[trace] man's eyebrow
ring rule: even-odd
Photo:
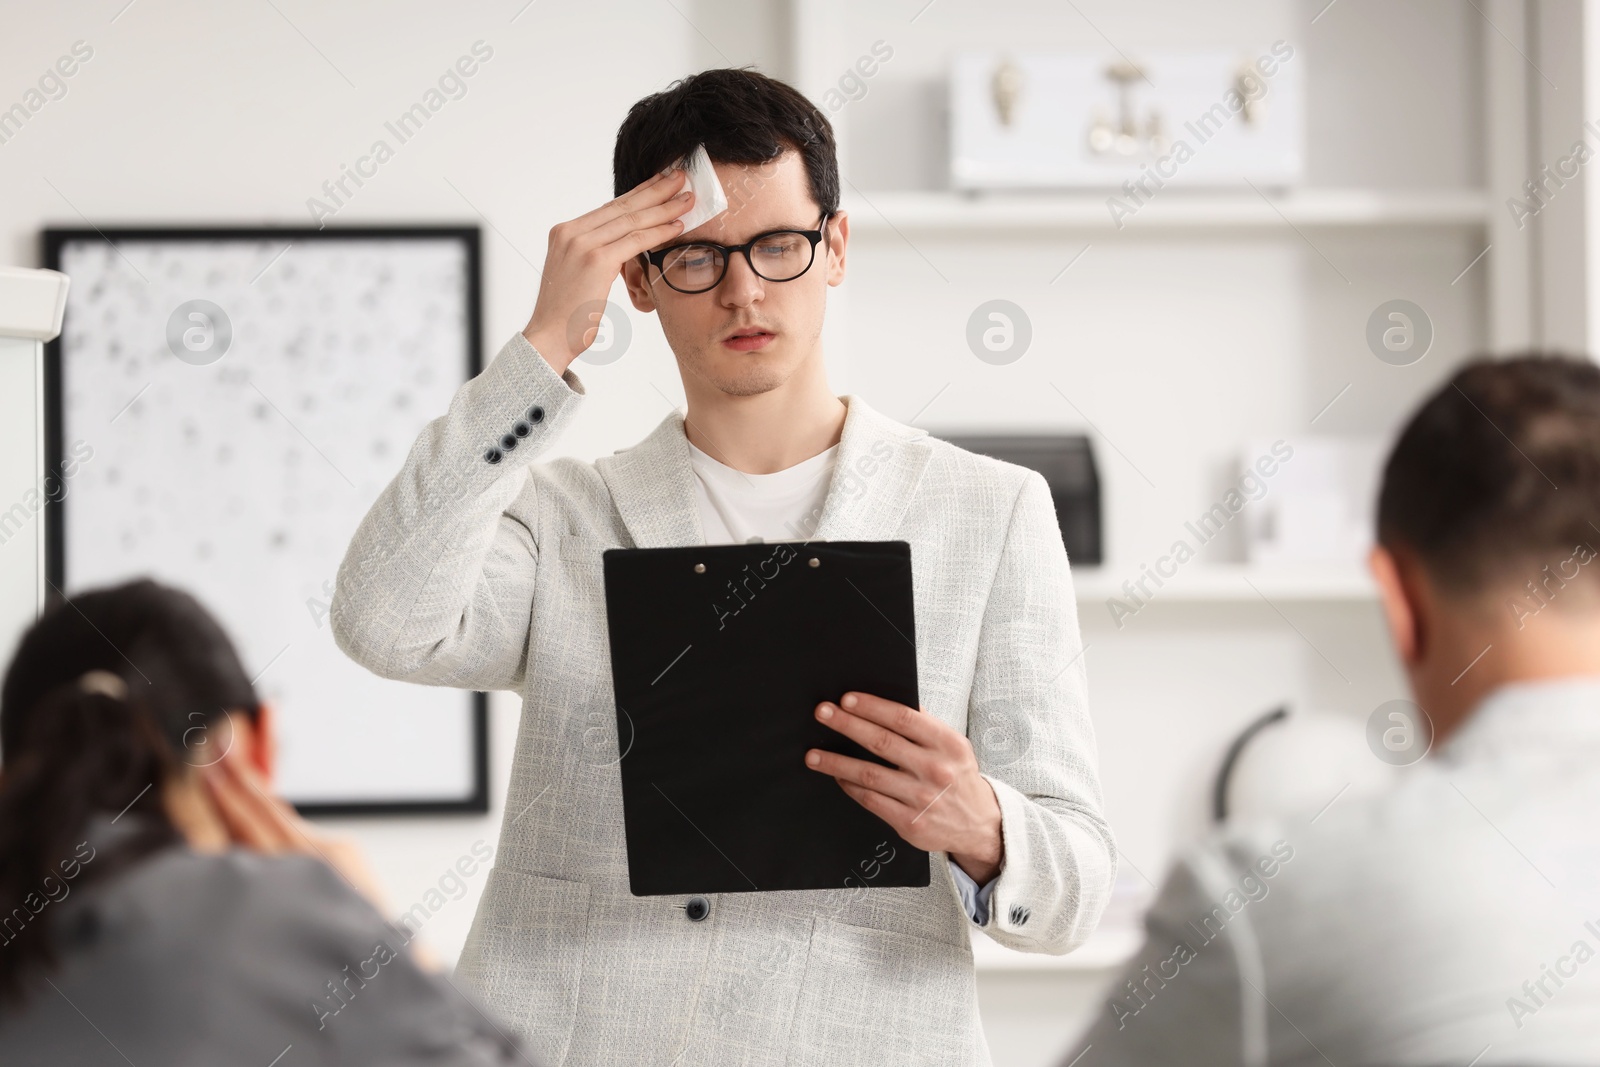
[[[808,228],[805,224],[779,224],[753,231],[744,241],[748,241],[763,235],[778,232],[807,232]],[[703,244],[719,244],[729,247],[743,243],[739,241],[725,242],[712,241],[709,237],[675,241],[653,251],[665,251],[686,245]],[[821,229],[820,225],[814,228]]]
[[[707,238],[696,238],[698,239],[680,240],[640,253],[647,258],[652,255],[669,251],[677,248],[701,244],[718,244],[729,247],[746,242],[717,242]],[[794,231],[799,232],[808,232],[804,224],[790,224],[788,225],[776,225],[755,231],[746,241],[769,233]],[[814,229],[825,231],[827,223],[834,218],[834,214],[827,214],[818,221]]]

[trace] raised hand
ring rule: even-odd
[[[603,305],[625,262],[683,231],[679,217],[691,208],[694,194],[686,187],[686,174],[679,169],[656,175],[625,194],[580,217],[557,225],[550,231],[547,255],[535,309],[523,334],[559,374],[592,344],[599,328]]]

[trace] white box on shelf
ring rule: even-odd
[[[1269,46],[1235,53],[1139,53],[1131,61],[1114,54],[1046,54],[961,53],[954,58],[950,81],[952,183],[959,189],[1125,187],[1142,202],[1164,186],[1243,188],[1244,178],[1263,186],[1285,187],[1300,181],[1305,167],[1303,57],[1283,40]]]
[[[1320,436],[1293,440],[1291,457],[1281,462],[1272,477],[1259,479],[1266,487],[1263,496],[1244,512],[1247,559],[1253,565],[1265,567],[1320,565],[1361,566],[1372,543],[1376,495],[1384,446],[1377,438]],[[1247,447],[1245,455],[1267,455],[1270,443],[1257,441]]]

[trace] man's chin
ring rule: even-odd
[[[790,377],[790,370],[777,354],[765,350],[751,353],[723,352],[706,369],[707,375],[720,391],[728,395],[739,396],[758,395],[779,387]]]
[[[715,381],[720,392],[731,396],[751,396],[760,395],[780,387],[784,380],[772,374],[729,376],[721,376]]]

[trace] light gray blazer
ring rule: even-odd
[[[1147,943],[1112,985],[1092,1028],[1063,1052],[1058,1064],[1085,1067],[1445,1067],[1558,1067],[1600,1064],[1600,771],[1600,677],[1502,686],[1433,754],[1407,769],[1395,789],[1368,796],[1342,795],[1319,811],[1234,829],[1186,853],[1174,866],[1147,920]]]
[[[692,921],[687,898],[630,895],[602,579],[603,549],[703,544],[681,414],[673,411],[639,444],[592,463],[566,458],[535,464],[580,408],[585,390],[572,369],[560,376],[519,333],[419,436],[401,470],[361,523],[338,573],[330,618],[339,647],[380,676],[425,684],[521,692],[523,711],[499,848],[456,977],[500,1012],[542,1064],[810,1065],[989,1064],[979,1016],[967,918],[942,853],[934,855],[930,887],[708,894],[709,914]],[[906,539],[913,559],[919,689],[925,710],[967,734],[1001,805],[1005,857],[984,931],[1000,943],[1024,951],[1064,954],[1088,937],[1106,904],[1114,874],[1114,841],[1104,818],[1069,566],[1049,492],[1040,474],[963,451],[877,413],[858,396],[844,396],[848,414],[815,539]]]

